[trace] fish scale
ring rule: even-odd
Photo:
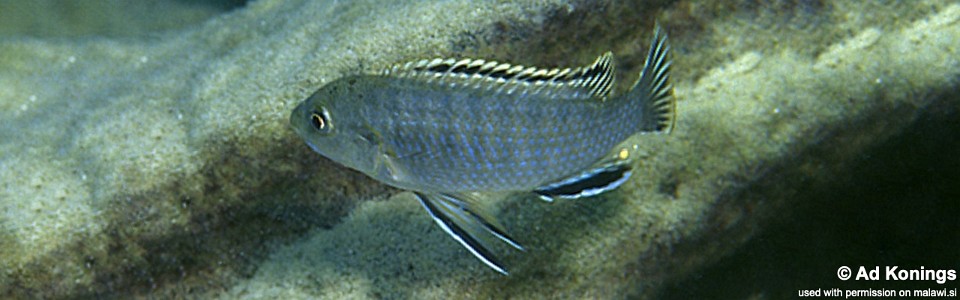
[[[479,94],[450,87],[441,83],[379,78],[367,80],[378,89],[367,93],[370,98],[408,97],[409,101],[398,101],[369,110],[362,117],[370,121],[373,128],[381,128],[382,135],[404,137],[406,132],[417,132],[415,139],[392,145],[406,169],[411,170],[402,187],[417,190],[432,190],[446,192],[457,192],[480,186],[489,191],[530,190],[544,183],[583,169],[605,154],[616,143],[633,133],[632,129],[609,130],[624,123],[623,114],[616,113],[624,109],[636,110],[641,108],[627,106],[628,102],[602,103],[611,106],[619,104],[621,108],[612,110],[591,102],[587,98],[557,106],[554,99],[539,98],[535,95],[506,96],[498,93]],[[515,178],[511,175],[534,170],[543,175],[537,177]],[[516,157],[510,154],[522,149],[542,155]],[[468,137],[468,142],[453,143],[458,137]],[[589,157],[577,159],[578,153],[590,153]],[[512,139],[519,142],[513,144],[503,143],[504,139]],[[590,138],[570,138],[578,135]],[[465,168],[468,164],[480,168]],[[418,92],[407,95],[411,89]],[[436,173],[441,176],[425,176]]]
[[[508,274],[504,265],[489,249],[490,240],[499,240],[517,249],[524,250],[482,207],[483,194],[494,192],[532,192],[544,200],[588,197],[615,189],[631,176],[633,163],[628,149],[612,149],[631,135],[647,132],[669,132],[674,124],[675,104],[669,79],[669,46],[658,28],[639,79],[627,93],[611,95],[615,65],[611,53],[602,54],[590,67],[544,69],[473,59],[432,59],[399,64],[375,74],[348,75],[325,85],[296,107],[290,117],[291,126],[316,152],[389,185],[411,191],[438,225],[472,254],[497,272]]]

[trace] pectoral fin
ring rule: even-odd
[[[434,220],[443,230],[461,244],[476,257],[490,267],[504,275],[508,274],[502,263],[490,252],[482,234],[487,232],[521,251],[523,247],[512,238],[508,236],[499,224],[484,211],[468,195],[453,195],[438,193],[426,193],[414,192],[418,199]]]

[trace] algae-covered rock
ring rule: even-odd
[[[892,5],[853,2],[779,1],[767,6],[748,1],[717,4],[683,1],[659,4],[592,1],[445,2],[423,1],[297,1],[259,0],[190,26],[162,26],[164,34],[65,38],[14,36],[0,39],[0,139],[0,295],[16,298],[53,297],[101,297],[121,295],[244,298],[613,298],[654,296],[663,286],[728,254],[804,199],[801,189],[826,186],[831,175],[845,172],[849,160],[914,123],[915,113],[934,103],[955,109],[957,101],[943,101],[960,74],[960,6],[932,1]],[[655,19],[672,38],[679,123],[672,135],[631,137],[642,157],[632,179],[619,190],[594,198],[547,204],[519,193],[491,199],[508,230],[528,248],[526,252],[501,251],[512,272],[506,278],[486,268],[434,225],[409,194],[392,189],[312,153],[287,126],[290,109],[321,85],[347,73],[375,70],[398,61],[437,56],[476,56],[540,66],[576,66],[609,49],[617,54],[621,90],[636,78]]]

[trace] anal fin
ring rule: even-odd
[[[452,195],[440,193],[428,193],[414,192],[418,199],[437,224],[448,234],[456,240],[481,261],[501,274],[508,275],[507,271],[489,249],[482,234],[486,232],[520,250],[524,250],[522,246],[507,234],[497,222],[491,217],[470,197],[466,195]]]
[[[533,191],[543,200],[550,202],[557,198],[564,199],[575,199],[597,195],[615,189],[625,182],[629,178],[632,173],[630,164],[625,161],[615,162],[617,163],[604,164],[553,183],[548,184]]]

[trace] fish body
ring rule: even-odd
[[[523,248],[480,208],[473,194],[487,192],[517,191],[534,192],[546,200],[594,195],[617,187],[630,176],[630,164],[625,154],[614,150],[614,146],[637,132],[668,132],[673,125],[675,106],[669,81],[669,47],[664,36],[657,30],[643,71],[632,89],[620,95],[612,96],[614,65],[612,54],[606,53],[589,66],[563,69],[543,69],[469,59],[444,59],[424,60],[398,65],[378,73],[346,76],[324,86],[295,108],[291,116],[291,126],[317,152],[348,167],[358,170],[381,182],[413,192],[441,227],[485,263],[501,273],[507,272],[489,251],[482,233],[487,232],[517,248]]]
[[[367,174],[378,180],[403,189],[454,193],[466,191],[529,191],[544,184],[588,167],[628,135],[635,124],[622,128],[634,119],[629,113],[636,110],[614,101],[604,102],[586,96],[570,99],[556,99],[547,95],[531,93],[497,93],[455,85],[429,82],[416,78],[398,78],[360,75],[352,88],[363,93],[363,99],[379,105],[371,105],[358,101],[345,103],[346,109],[358,111],[356,119],[381,151],[365,159],[375,161]]]

